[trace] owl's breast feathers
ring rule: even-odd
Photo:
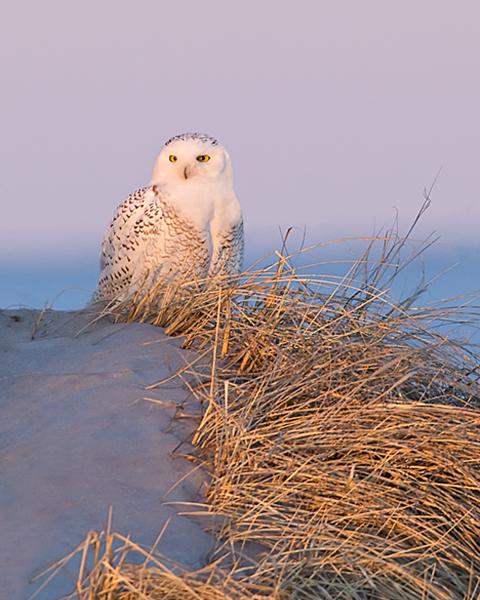
[[[121,300],[135,293],[143,286],[151,287],[163,279],[202,279],[208,276],[239,273],[241,267],[243,252],[243,228],[241,216],[217,224],[214,233],[209,226],[203,230],[169,201],[168,195],[163,193],[155,186],[139,188],[119,205],[102,241],[101,254],[101,272],[94,300]]]

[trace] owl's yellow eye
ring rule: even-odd
[[[177,161],[177,156],[172,154],[170,155],[169,156],[169,161],[172,162],[172,163]]]
[[[208,155],[200,155],[196,157],[196,160],[200,162],[206,162],[210,160],[210,156]]]

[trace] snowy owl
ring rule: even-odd
[[[149,289],[158,282],[184,279],[195,280],[240,273],[243,256],[243,226],[241,209],[233,188],[233,172],[229,155],[216,139],[204,134],[187,133],[173,137],[166,142],[156,161],[150,185],[137,190],[119,205],[102,241],[100,265],[101,271],[93,301],[124,300],[136,293],[140,287]]]

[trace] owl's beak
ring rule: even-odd
[[[185,180],[187,180],[190,174],[190,170],[188,166],[187,165],[184,169],[184,172],[183,172]]]

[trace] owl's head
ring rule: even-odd
[[[152,176],[151,184],[162,184],[175,183],[173,184],[200,182],[217,182],[232,185],[232,168],[230,159],[226,151],[215,138],[202,133],[185,133],[170,138],[164,145],[156,161]]]

